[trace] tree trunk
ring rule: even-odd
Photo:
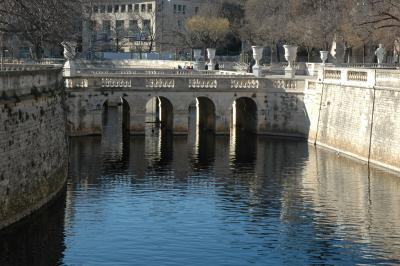
[[[279,48],[279,44],[274,45],[276,46],[276,51],[277,61],[279,64],[280,60],[280,55]]]
[[[43,53],[42,45],[41,43],[38,43],[34,44],[34,49],[33,54],[34,58],[32,58],[36,61],[40,61],[42,59]]]

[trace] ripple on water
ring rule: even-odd
[[[278,264],[297,265],[322,264],[400,264],[400,178],[374,169],[369,173],[365,165],[307,145],[305,141],[240,135],[233,138],[202,134],[197,138],[175,137],[165,134],[152,133],[144,137],[123,138],[123,134],[114,132],[117,125],[106,127],[104,137],[75,138],[71,140],[69,176],[67,190],[59,203],[15,228],[0,235],[0,265],[149,265],[274,265]]]

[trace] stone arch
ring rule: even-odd
[[[104,134],[104,126],[108,123],[109,123],[108,119],[117,119],[117,121],[113,121],[114,123],[116,122],[120,122],[123,132],[129,131],[130,125],[130,116],[131,108],[129,102],[123,97],[115,97],[114,99],[110,100],[110,98],[106,98],[101,101],[98,105],[102,108],[101,113],[102,111],[102,131]],[[109,108],[120,108],[113,117],[109,117]]]
[[[231,120],[232,129],[239,131],[245,131],[253,133],[257,133],[257,126],[258,120],[257,111],[258,109],[257,104],[252,98],[248,97],[241,97],[236,99],[233,103],[232,108],[232,122]]]
[[[146,120],[146,122],[155,124],[159,125],[161,129],[171,131],[169,130],[173,130],[173,106],[170,100],[163,96],[154,96],[149,99],[146,104],[146,115],[152,114],[152,116]]]
[[[213,100],[208,97],[203,96],[199,96],[195,98],[196,122],[196,129],[200,131],[206,131],[215,133],[216,123],[216,107]],[[190,105],[189,108],[191,108]]]

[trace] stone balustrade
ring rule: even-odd
[[[4,72],[7,71],[7,72],[14,71],[20,72],[23,71],[27,71],[46,70],[54,69],[55,65],[47,64],[29,64],[9,63],[5,63],[0,67],[0,71]],[[60,68],[61,66],[57,67]]]
[[[177,91],[191,89],[195,90],[210,89],[217,91],[227,90],[231,91],[252,90],[264,90],[266,89],[280,91],[296,91],[300,92],[304,90],[305,79],[287,79],[282,77],[264,78],[256,78],[252,76],[232,76],[222,75],[218,76],[204,75],[185,75],[181,76],[167,75],[164,76],[154,75],[118,76],[112,75],[107,76],[85,76],[64,78],[65,82],[65,87],[70,90],[95,89],[119,90],[122,88],[128,90],[144,90],[159,89]]]
[[[385,71],[387,70],[367,69],[348,68],[334,67],[326,67],[320,70],[318,74],[318,81],[326,83],[347,86],[355,86],[372,87],[376,85],[376,73],[379,71]]]
[[[204,70],[196,71],[198,70],[176,69],[157,69],[135,68],[79,68],[76,73],[81,76],[84,75],[94,76],[111,75],[109,74],[118,75],[171,75],[182,76],[205,75],[218,76],[222,75],[235,76],[241,75],[242,76],[252,76],[252,73],[241,73],[233,71],[224,71]]]

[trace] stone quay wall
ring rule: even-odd
[[[67,175],[67,164],[68,160],[67,141],[65,129],[65,114],[63,104],[64,93],[63,92],[62,73],[61,69],[39,69],[16,71],[6,71],[0,72],[0,229],[5,227],[17,221],[43,206],[55,196],[64,186]]]
[[[304,100],[310,120],[309,142],[336,150],[339,154],[342,153],[351,156],[376,166],[400,172],[400,123],[400,72],[396,70],[333,68],[326,68],[324,72],[320,73],[317,81],[307,81]]]

